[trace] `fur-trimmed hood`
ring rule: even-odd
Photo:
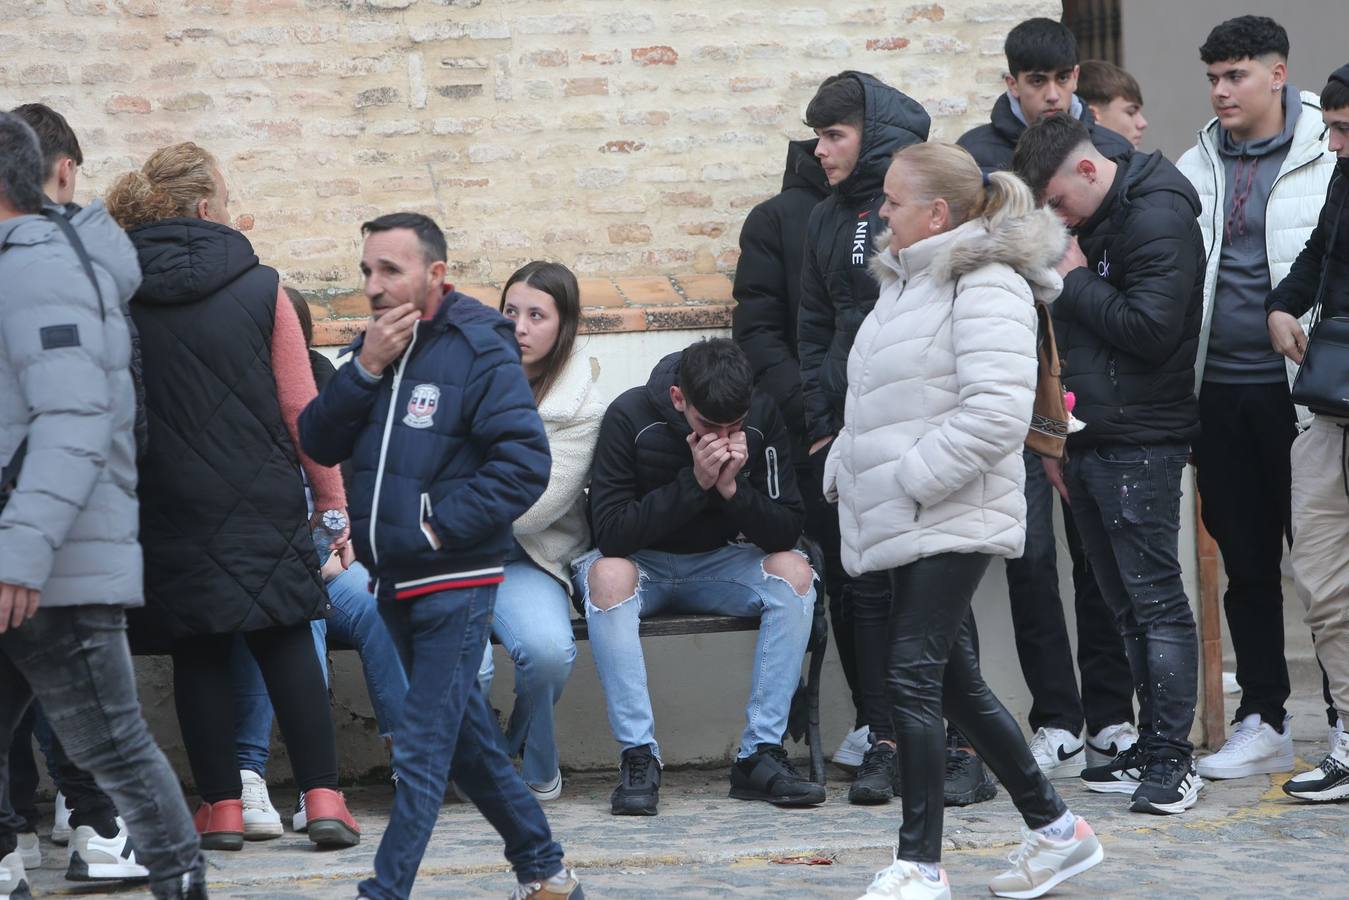
[[[891,234],[889,229],[876,237],[877,252],[868,264],[870,272],[884,288],[901,278],[909,279],[926,270],[938,281],[953,280],[989,264],[1005,264],[1026,279],[1039,302],[1051,303],[1062,290],[1062,280],[1053,267],[1063,257],[1069,238],[1065,225],[1050,210],[1040,208],[1024,216],[991,220],[978,218],[949,231],[921,241],[895,254],[888,246]]]

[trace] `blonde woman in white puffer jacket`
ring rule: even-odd
[[[852,575],[886,570],[892,585],[888,682],[902,777],[903,819],[894,863],[877,875],[865,898],[947,898],[951,890],[941,866],[945,717],[962,730],[1011,795],[1026,822],[1025,840],[1010,869],[989,884],[999,896],[1036,897],[1103,859],[1100,845],[1088,824],[1070,812],[1036,764],[1015,721],[982,680],[972,637],[970,601],[993,556],[1020,557],[1025,539],[1024,467],[1021,452],[1030,419],[1037,371],[1035,301],[1051,302],[1062,286],[1052,266],[1064,252],[1068,237],[1052,212],[1036,210],[1030,190],[1010,172],[983,176],[970,154],[954,145],[925,143],[899,150],[886,177],[881,215],[889,226],[872,266],[883,286],[877,304],[860,329],[850,355],[844,429],[830,451],[825,474],[825,491],[839,502],[844,565]]]

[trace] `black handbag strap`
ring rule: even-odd
[[[1343,207],[1340,215],[1334,216],[1330,232],[1325,243],[1325,251],[1317,291],[1313,301],[1308,328],[1308,336],[1321,319],[1324,296],[1327,288],[1327,278],[1331,257],[1331,250],[1335,245],[1343,216]],[[1331,183],[1343,176],[1338,169],[1332,175]],[[1330,195],[1328,186],[1327,195]]]

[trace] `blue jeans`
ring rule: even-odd
[[[505,840],[505,853],[521,883],[549,878],[562,870],[562,849],[552,838],[545,815],[500,746],[494,716],[476,680],[492,615],[496,585],[439,592],[413,600],[382,602],[379,609],[409,676],[409,692],[394,748],[394,766],[401,776],[389,820],[374,861],[375,877],[359,884],[359,894],[378,900],[404,900],[408,898],[451,776]]]
[[[407,689],[407,679],[387,630],[378,613],[377,603],[368,590],[369,574],[360,563],[354,563],[327,584],[329,600],[325,619],[312,622],[315,646],[327,680],[326,647],[328,634],[356,649],[360,656],[368,692],[381,735],[390,737],[400,716]],[[236,641],[232,660],[235,689],[236,742],[240,769],[247,769],[264,776],[269,756],[273,711],[259,668],[241,638]]]
[[[1194,751],[1188,739],[1197,703],[1198,646],[1196,626],[1182,582],[1178,550],[1181,479],[1190,451],[1185,445],[1130,446],[1112,445],[1085,450],[1070,458],[1064,472],[1079,533],[1102,592],[1118,623],[1140,705],[1139,726],[1143,745],[1156,755],[1189,757]]]
[[[760,744],[781,744],[785,733],[791,701],[799,680],[803,658],[810,635],[816,594],[814,581],[806,595],[797,595],[788,581],[764,572],[765,552],[752,544],[735,544],[698,554],[676,554],[645,550],[629,558],[639,571],[637,593],[607,611],[591,605],[588,580],[589,570],[600,554],[595,550],[573,564],[577,588],[583,592],[592,653],[605,696],[611,729],[622,750],[649,744],[659,758],[639,627],[642,616],[663,613],[698,613],[760,618],[749,699],[738,758],[749,757]]]
[[[576,652],[571,623],[571,604],[566,591],[555,579],[528,560],[509,561],[505,569],[505,581],[498,587],[491,630],[514,660],[516,700],[504,739],[504,750],[512,756],[523,753],[522,777],[527,783],[542,787],[551,783],[559,771],[559,756],[555,738],[554,709],[573,667]],[[494,673],[493,651],[489,641],[477,676],[483,696],[489,696]]]
[[[16,725],[34,698],[40,701],[54,733],[75,765],[91,773],[115,804],[134,840],[137,860],[149,868],[151,889],[156,896],[168,896],[188,871],[205,873],[205,861],[177,778],[150,733],[142,716],[126,634],[125,613],[120,607],[98,605],[40,608],[31,620],[0,635],[0,747],[8,748]],[[0,855],[11,851],[14,839],[12,831],[20,822],[0,822]],[[0,807],[4,807],[8,781],[6,758],[0,754]]]

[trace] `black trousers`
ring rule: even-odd
[[[1068,503],[1063,503],[1066,542],[1071,556],[1078,642],[1077,662],[1081,677],[1081,692],[1074,674],[1072,655],[1059,587],[1053,514],[1054,492],[1038,456],[1025,450],[1027,518],[1024,556],[1007,560],[1006,571],[1015,642],[1022,671],[1033,700],[1028,720],[1031,728],[1056,727],[1078,735],[1085,725],[1092,734],[1110,725],[1134,721],[1132,678],[1116,620],[1106,603],[1087,559]]]
[[[310,624],[303,624],[246,632],[243,637],[257,661],[291,759],[294,777],[300,790],[337,787],[337,763],[335,735],[327,689],[313,645]],[[175,702],[187,754],[198,791],[204,801],[212,803],[242,796],[233,715],[234,703],[230,659],[235,633],[191,637],[177,641],[173,647]]]
[[[1204,524],[1218,544],[1229,581],[1223,605],[1236,660],[1236,675],[1242,694],[1235,719],[1255,713],[1277,730],[1282,730],[1291,685],[1285,655],[1281,561],[1291,533],[1291,484],[1290,449],[1296,433],[1296,417],[1286,381],[1276,383],[1237,385],[1205,382],[1200,397],[1201,436],[1195,447]]]
[[[15,813],[25,821],[27,831],[35,831],[38,820],[35,798],[40,776],[32,749],[33,738],[37,736],[46,758],[47,769],[53,781],[65,797],[71,812],[71,827],[112,823],[117,814],[113,802],[96,784],[93,776],[74,765],[66,755],[59,739],[52,732],[35,701],[21,719],[11,742],[9,775],[10,783],[9,800]]]
[[[820,573],[828,599],[828,608],[834,642],[855,709],[854,728],[867,723],[863,710],[862,681],[859,677],[853,617],[853,601],[854,579],[843,569],[837,507],[824,499],[822,485],[824,464],[828,451],[827,445],[810,457],[805,464],[796,466],[796,476],[806,507],[805,534],[818,544],[822,552],[824,571]]]
[[[949,553],[922,559],[889,572],[894,600],[888,625],[889,646],[888,683],[904,787],[902,799],[903,819],[899,834],[898,857],[910,862],[940,862],[944,811],[945,739],[943,715],[964,734],[1007,791],[1028,826],[1036,828],[1051,824],[1068,809],[1033,759],[1018,724],[984,682],[973,643],[970,610],[973,595],[991,560],[987,555]]]

